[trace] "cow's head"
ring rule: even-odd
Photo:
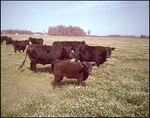
[[[33,40],[32,39],[32,37],[29,37],[29,41]]]
[[[29,45],[29,40],[25,40],[26,45]]]
[[[92,64],[90,62],[86,62],[82,64],[84,67],[84,71],[89,75],[93,74],[92,73]]]
[[[79,71],[82,71],[83,69],[84,73],[86,73],[87,75],[91,75],[92,73],[92,66],[95,66],[95,64],[91,64],[90,62],[84,62],[86,63],[82,63],[81,67],[82,65],[82,70]]]
[[[82,45],[86,44],[85,41],[82,41],[81,44]]]
[[[53,42],[52,46],[62,46],[60,41],[56,41],[54,42]]]
[[[109,58],[111,54],[111,51],[115,50],[115,48],[108,47],[104,47],[106,52],[106,58]]]
[[[90,74],[91,76],[92,72],[92,66],[95,66],[89,62],[84,62],[86,63],[81,63],[81,65],[82,69],[77,73],[82,73],[83,71],[84,78],[83,76],[83,81],[87,79]]]
[[[65,58],[70,59],[68,60],[75,58],[75,56],[71,49],[71,47],[67,46],[63,47],[62,47],[64,51],[64,54]]]

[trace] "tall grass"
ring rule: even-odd
[[[17,70],[21,64],[25,57],[25,53],[15,53],[12,45],[6,46],[5,41],[1,46],[1,117],[24,117],[39,116],[46,117],[51,116],[82,117],[86,116],[93,117],[93,116],[98,117],[149,117],[149,39],[140,39],[118,38],[111,38],[89,37],[73,37],[31,36],[34,37],[42,37],[44,40],[44,44],[51,45],[55,41],[71,40],[84,41],[90,45],[110,46],[116,48],[112,53],[111,57],[102,65],[98,68],[94,66],[92,70],[93,74],[89,76],[87,80],[84,82],[82,87],[78,87],[77,80],[73,79],[64,78],[62,81],[62,89],[56,86],[56,91],[52,90],[54,76],[50,74],[51,70],[51,65],[45,65],[37,64],[37,68],[40,73],[38,74],[30,71],[30,61],[28,57],[26,61],[21,72],[18,72]],[[22,35],[8,35],[15,40],[25,40],[30,36]]]

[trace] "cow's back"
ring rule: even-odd
[[[29,42],[30,40],[32,44],[36,44],[43,45],[44,40],[41,38],[35,38],[29,37]]]
[[[55,76],[59,76],[60,75],[65,76],[69,78],[77,78],[77,77],[79,73],[78,72],[84,67],[79,63],[77,63],[69,61],[59,61],[55,63],[54,68],[54,74]]]
[[[11,44],[13,44],[13,42],[12,38],[8,37],[6,40],[6,45]]]
[[[84,45],[80,45],[77,49],[75,54],[76,58],[75,62],[76,61],[77,63],[79,59],[82,63],[83,61],[90,62],[96,62],[97,66],[99,66],[99,64],[103,64],[106,60],[106,52],[104,47],[100,46],[92,46]]]
[[[94,61],[95,54],[97,50],[96,51],[95,47],[88,46],[84,45],[79,45],[81,46],[78,46],[75,53],[76,57],[77,58],[81,61],[83,62],[84,61]]]
[[[27,40],[17,41],[17,40],[13,42],[15,43],[13,43],[15,47],[17,47],[21,49],[25,49],[27,47],[25,46],[29,44],[29,42]]]
[[[86,44],[85,41],[79,42],[81,41],[55,41],[54,43],[53,41],[53,45],[59,45],[57,44],[61,43],[61,45],[65,47],[66,46],[67,46],[71,47],[71,51],[72,49],[75,53],[77,47],[80,45],[85,45]]]
[[[8,37],[6,36],[1,36],[1,43],[3,43],[3,41],[6,41]]]
[[[44,64],[44,65],[46,64],[50,64],[54,61],[61,58],[62,54],[62,47],[56,46],[40,45],[32,44],[28,46],[27,51],[28,55],[31,61],[32,60],[33,60],[37,63]]]

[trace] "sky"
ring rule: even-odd
[[[149,1],[1,1],[1,30],[6,30],[10,29],[27,30],[34,32],[44,32],[42,31],[48,32],[49,25],[53,27],[58,25],[69,26],[77,26],[81,28],[86,32],[91,31],[91,35],[97,35],[101,36],[114,35],[118,34],[121,35],[133,35],[137,36],[144,35],[149,35]]]

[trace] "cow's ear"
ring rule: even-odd
[[[80,71],[78,72],[80,75],[81,71],[82,73],[85,67],[84,63],[81,63],[81,67],[82,67]]]
[[[86,67],[85,63],[81,62],[81,67],[84,68]]]
[[[115,48],[111,48],[111,50],[115,50]]]

